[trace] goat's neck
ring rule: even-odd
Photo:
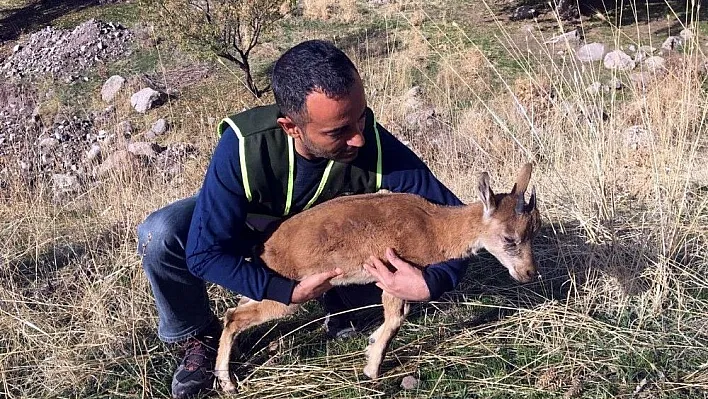
[[[446,216],[442,227],[443,231],[441,235],[445,239],[440,243],[449,258],[459,258],[466,257],[477,252],[482,246],[480,239],[485,227],[483,220],[484,214],[482,202],[477,202],[468,205],[453,207],[444,207]]]

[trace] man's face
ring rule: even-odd
[[[364,133],[366,100],[362,83],[358,75],[349,94],[339,98],[330,98],[320,91],[312,91],[306,98],[306,114],[302,123],[299,123],[297,128],[300,132],[297,148],[299,153],[306,158],[325,158],[343,162],[351,162],[356,158],[359,149],[365,145]]]

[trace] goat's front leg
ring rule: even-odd
[[[265,300],[261,302],[250,300],[246,301],[242,300],[237,307],[228,309],[224,318],[224,326],[220,340],[215,369],[214,373],[219,380],[222,388],[227,392],[233,392],[237,389],[230,379],[229,366],[230,355],[236,336],[248,328],[295,313],[298,309],[300,305],[285,305],[281,303],[269,300]]]
[[[392,339],[398,331],[408,312],[408,303],[385,292],[382,293],[382,302],[384,310],[384,322],[370,337],[368,346],[366,350],[368,359],[366,367],[364,369],[364,374],[372,379],[377,378],[384,355]]]

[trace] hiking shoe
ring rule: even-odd
[[[211,392],[213,388],[214,380],[214,376],[213,371],[215,367],[219,335],[212,332],[187,339],[184,344],[185,353],[182,361],[174,373],[171,386],[173,398],[178,399],[191,398]]]
[[[324,327],[328,337],[331,339],[347,339],[356,336],[358,332],[354,324],[351,320],[344,317],[346,315],[332,315],[328,313],[325,318]]]

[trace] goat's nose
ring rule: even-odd
[[[528,281],[531,281],[535,279],[533,278],[539,278],[540,276],[536,271],[535,269],[530,269],[526,271],[526,273]]]

